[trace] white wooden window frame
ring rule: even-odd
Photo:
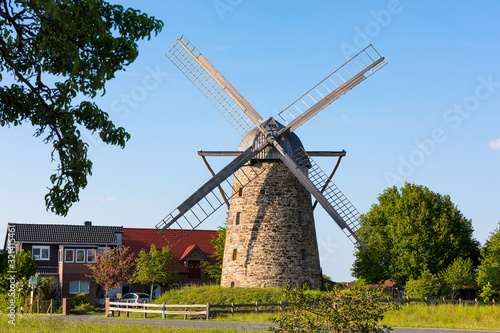
[[[75,263],[85,263],[86,256],[86,252],[85,249],[76,249],[75,251],[75,255],[74,260],[75,258]],[[79,253],[83,253],[82,256],[83,259],[79,260],[78,259]]]
[[[32,257],[36,259],[37,260],[41,260],[46,261],[50,260],[50,246],[32,246]],[[47,250],[47,258],[43,258],[42,256],[43,250]],[[39,250],[39,258],[35,257],[34,250],[36,250],[34,249]]]
[[[67,263],[74,263],[75,261],[75,249],[65,249],[64,252],[64,262]],[[67,254],[68,252],[72,252],[73,253],[72,256],[72,260],[67,260]]]

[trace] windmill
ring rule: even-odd
[[[359,213],[332,181],[320,168],[310,156],[338,156],[339,160],[346,152],[306,152],[300,140],[293,131],[355,86],[387,64],[371,45],[360,52],[278,114],[279,121],[272,118],[262,122],[263,118],[183,35],[166,55],[172,62],[209,100],[239,133],[244,136],[237,151],[227,152],[198,152],[202,157],[209,156],[234,156],[233,160],[196,191],[155,226],[173,247],[208,218],[219,208],[225,204],[229,206],[228,223],[222,273],[221,286],[242,286],[281,287],[288,283],[297,284],[308,283],[313,289],[321,286],[321,271],[314,223],[313,208],[318,202],[353,243],[364,248],[358,234],[360,230]],[[311,195],[316,201],[313,205]]]

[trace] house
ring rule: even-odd
[[[211,257],[216,252],[211,242],[217,235],[217,231],[213,230],[194,230],[181,241],[172,249],[179,277],[175,282],[175,286],[180,287],[184,285],[198,284],[214,282],[215,281],[203,272],[201,264],[204,260],[215,264],[215,259]],[[155,244],[156,248],[160,251],[164,247],[170,246],[164,237],[165,235],[173,245],[175,237],[169,230],[163,234],[159,234],[157,229],[147,228],[124,228],[122,241],[124,246],[130,247],[129,252],[133,253],[137,256],[142,249],[149,252],[151,244]],[[122,284],[122,293],[135,292],[149,292],[149,288],[138,284],[131,284]],[[158,296],[161,289],[158,285],[155,289],[155,296]],[[181,235],[181,230],[171,230]]]
[[[35,259],[38,267],[37,272],[40,277],[51,278],[57,282],[59,299],[70,298],[74,295],[80,293],[88,294],[92,305],[96,304],[96,295],[98,288],[89,276],[85,276],[91,273],[86,264],[95,262],[95,251],[103,251],[107,247],[121,247],[123,227],[115,226],[93,226],[89,220],[82,225],[31,224],[9,223],[8,226],[4,249],[15,244],[15,251],[25,250],[30,252]]]

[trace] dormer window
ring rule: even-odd
[[[50,260],[50,246],[33,246],[32,249],[32,257],[36,259],[37,260]]]

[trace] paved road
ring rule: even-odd
[[[201,320],[162,320],[113,318],[100,318],[87,315],[72,315],[70,316],[53,316],[53,318],[58,318],[62,320],[87,321],[96,323],[113,322],[118,322],[123,324],[136,325],[141,325],[173,327],[180,327],[209,328],[216,329],[225,328],[236,329],[240,331],[267,331],[269,327],[278,327],[274,324],[264,323],[230,322],[224,322]],[[499,333],[500,331],[468,330],[460,329],[439,329],[417,328],[393,328],[393,333],[466,333]]]

